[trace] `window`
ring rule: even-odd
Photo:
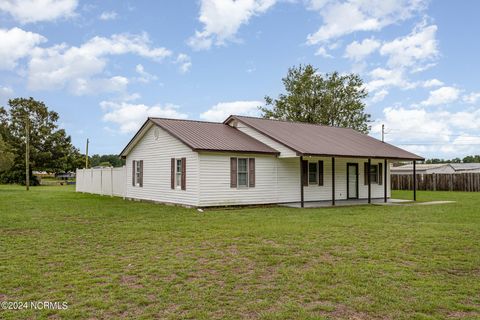
[[[317,184],[317,163],[314,163],[310,162],[308,168],[308,178],[309,184]]]
[[[378,183],[378,165],[371,165],[370,168],[370,182],[373,183]]]
[[[140,161],[136,161],[136,183],[138,187],[140,185],[141,177],[141,166]]]
[[[238,186],[241,187],[247,187],[248,185],[248,159],[246,158],[239,158],[238,161],[238,168],[237,172],[238,176]]]
[[[175,182],[176,188],[181,188],[182,172],[182,160],[180,159],[176,159],[176,171]]]

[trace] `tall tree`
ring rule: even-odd
[[[27,121],[29,126],[30,146],[30,160],[31,170],[36,170],[54,172],[60,172],[74,170],[78,163],[80,156],[78,151],[71,143],[71,138],[66,133],[64,129],[59,129],[57,123],[59,117],[57,113],[49,110],[43,102],[37,101],[32,98],[16,98],[8,101],[9,109],[0,108],[0,133],[2,133],[6,142],[11,146],[15,157],[13,167],[8,171],[2,174],[1,179],[5,182],[23,182],[25,178],[25,145],[26,141],[25,136]]]
[[[11,151],[11,147],[4,142],[3,138],[1,133],[0,135],[0,172],[3,172],[10,169],[12,167],[14,159],[14,155]]]
[[[370,115],[365,112],[365,105],[363,101],[367,96],[367,92],[363,85],[362,79],[356,74],[341,75],[337,72],[322,75],[311,65],[301,65],[289,69],[286,77],[282,79],[286,93],[279,95],[277,99],[265,96],[266,107],[259,108],[263,113],[263,117],[267,118],[287,120],[343,127],[349,127],[365,133],[369,131],[368,123]]]

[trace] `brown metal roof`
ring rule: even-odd
[[[402,149],[381,141],[352,129],[286,121],[257,118],[242,116],[230,116],[224,123],[228,124],[231,120],[236,119],[246,125],[251,127],[302,155],[333,156],[398,159],[413,160],[424,160],[424,158]]]
[[[148,118],[155,124],[159,126],[183,142],[194,150],[215,151],[244,152],[274,154],[279,154],[278,151],[232,127],[221,123],[187,120],[180,120],[160,118]]]

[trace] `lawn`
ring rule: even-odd
[[[314,209],[301,209],[272,207],[229,210],[219,209],[201,213],[191,209],[128,201],[122,199],[75,193],[71,187],[34,187],[27,193],[19,186],[0,186],[0,301],[64,301],[68,303],[68,310],[0,310],[0,319],[44,318],[49,317],[74,319],[95,318],[286,319],[480,319],[480,193],[418,192],[419,200],[456,200],[453,204],[429,206],[366,206]],[[396,192],[394,197],[410,197],[411,193]]]

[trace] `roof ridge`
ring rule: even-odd
[[[276,119],[257,117],[252,116],[236,115],[231,115],[234,117],[242,118],[246,118],[262,120],[273,121],[291,123],[305,125],[307,125],[332,128],[347,129],[356,131],[360,133],[362,133],[352,128],[348,127],[344,127],[327,125],[322,124],[310,123],[298,121],[294,121],[282,119]]]
[[[158,117],[148,117],[148,119],[155,120],[168,120],[175,121],[194,122],[202,123],[215,124],[219,124],[223,125],[223,123],[219,122],[210,121],[191,119],[178,119],[174,118]]]

